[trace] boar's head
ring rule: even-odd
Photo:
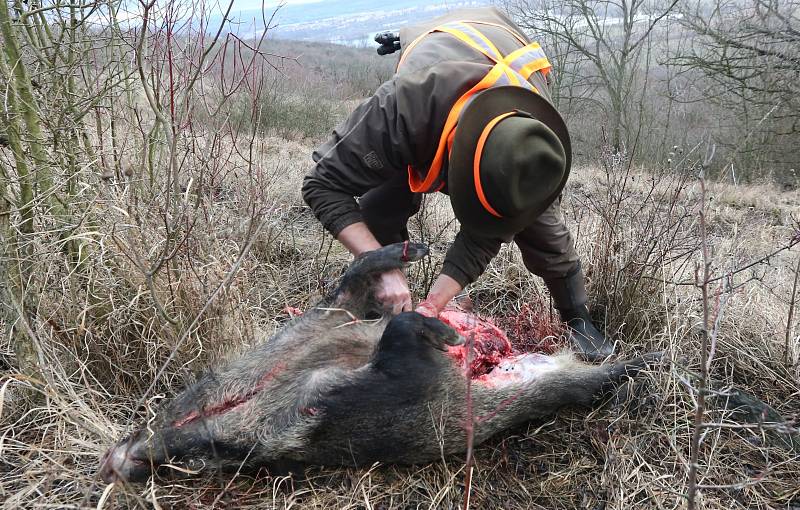
[[[208,373],[199,381],[162,408],[153,419],[142,428],[120,441],[106,453],[101,461],[100,476],[109,483],[119,480],[138,482],[146,480],[157,467],[179,459],[205,459],[212,460],[221,467],[228,465],[241,465],[258,440],[253,428],[247,427],[246,420],[254,418],[254,406],[264,405],[265,411],[269,409],[268,394],[262,394],[261,390],[268,385],[268,381],[254,385],[250,391],[226,391],[220,378],[226,374]],[[190,464],[189,468],[202,466]]]

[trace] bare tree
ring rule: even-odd
[[[71,2],[66,0],[14,0],[0,5],[0,77],[3,108],[0,118],[0,310],[13,345],[18,369],[40,381],[49,351],[38,338],[46,328],[85,331],[85,322],[96,318],[101,324],[107,316],[107,299],[116,280],[134,274],[135,286],[145,289],[165,338],[177,338],[186,333],[186,310],[178,308],[174,290],[181,267],[180,256],[198,245],[195,229],[203,199],[234,158],[253,180],[263,174],[255,171],[254,140],[242,140],[230,121],[231,98],[244,102],[249,124],[258,125],[262,93],[273,56],[261,48],[272,18],[262,13],[260,35],[246,41],[227,31],[232,0],[220,6],[206,6],[173,0]],[[63,307],[74,307],[61,323],[43,315],[41,297],[53,289],[61,289]],[[265,205],[254,196],[243,214],[253,225]],[[109,264],[107,246],[116,243],[122,255]],[[210,25],[213,13],[223,16],[218,24]],[[106,274],[109,278],[101,284],[97,274]],[[119,212],[125,213],[119,221],[112,219]]]
[[[636,79],[646,57],[647,44],[652,31],[674,8],[679,0],[671,0],[668,4],[643,0],[508,0],[506,7],[522,27],[544,38],[545,44],[559,65],[555,73],[565,73],[555,80],[555,94],[563,101],[566,95],[570,99],[590,97],[602,105],[607,119],[611,145],[619,151],[631,141],[633,133],[631,117],[637,111],[633,107],[636,97]]]
[[[55,236],[73,271],[79,270],[84,256],[79,238],[73,235],[77,217],[83,214],[82,206],[76,198],[80,155],[93,152],[82,133],[84,119],[103,94],[79,93],[80,82],[91,85],[94,93],[105,89],[118,78],[114,73],[104,73],[88,63],[87,55],[95,46],[84,38],[86,17],[93,13],[92,5],[84,9],[65,5],[17,1],[0,7],[0,33],[3,39],[3,53],[0,57],[0,75],[4,84],[4,114],[0,117],[12,160],[3,170],[0,188],[2,207],[2,263],[5,277],[3,301],[7,322],[12,328],[13,346],[21,368],[32,375],[42,359],[30,327],[26,327],[30,312],[35,308],[35,293],[28,290],[35,278],[32,263],[36,255],[33,242],[37,225]]]
[[[707,78],[698,87],[695,99],[716,103],[732,113],[736,122],[728,136],[718,138],[719,143],[730,148],[753,169],[782,169],[786,172],[800,164],[795,148],[800,140],[800,9],[799,0],[716,0],[712,2],[689,0],[681,5],[681,24],[694,34],[692,46],[673,60],[687,71],[699,72]]]

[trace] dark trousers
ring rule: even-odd
[[[419,211],[422,199],[422,194],[411,192],[406,179],[395,179],[365,193],[358,201],[364,221],[367,226],[381,245],[386,245],[404,241],[409,239],[407,225],[408,219]]]
[[[556,201],[528,227],[514,237],[514,241],[520,248],[525,266],[531,272],[547,280],[562,278],[575,272],[579,267],[579,259],[575,250],[573,240],[562,218],[559,201]],[[391,181],[369,191],[359,199],[359,204],[365,223],[379,242],[384,245],[408,240],[407,221],[420,210],[422,194],[410,192],[407,181],[403,178]]]

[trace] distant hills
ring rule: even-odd
[[[406,24],[440,15],[450,10],[467,7],[476,7],[490,4],[492,0],[434,0],[430,1],[418,0],[324,0],[289,4],[279,8],[273,22],[274,28],[270,30],[272,37],[287,39],[310,41],[331,42],[356,46],[371,45],[374,34],[387,30],[397,29]],[[257,35],[263,28],[261,9],[251,9],[237,10],[235,5],[230,17],[237,21],[234,25],[247,35]],[[267,7],[267,17],[271,14],[272,8]]]

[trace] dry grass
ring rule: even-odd
[[[135,260],[151,260],[164,236],[158,208],[131,209],[130,188],[109,185],[94,206],[103,211],[103,221],[93,229],[89,275],[69,275],[45,242],[38,244],[37,276],[45,284],[34,329],[47,361],[46,384],[16,375],[7,337],[0,344],[0,364],[7,371],[0,382],[0,495],[4,508],[457,508],[463,498],[462,458],[416,467],[375,466],[370,469],[314,469],[292,477],[206,475],[178,481],[162,480],[146,486],[105,486],[95,475],[101,453],[147,414],[135,406],[143,396],[149,412],[217,358],[268,335],[283,323],[286,305],[304,308],[335,281],[350,257],[326,236],[299,198],[300,181],[309,164],[310,146],[274,138],[258,138],[254,169],[232,157],[211,186],[186,193],[200,202],[186,243],[149,289]],[[507,432],[477,449],[472,508],[679,508],[684,506],[694,400],[687,384],[698,369],[699,292],[693,287],[698,189],[693,177],[663,176],[625,167],[621,162],[606,161],[601,166],[576,170],[562,204],[588,271],[595,316],[616,337],[622,355],[665,349],[675,362],[658,367],[631,390],[635,398],[615,400],[601,410],[565,412],[553,420]],[[720,319],[712,375],[722,386],[731,384],[751,392],[788,417],[800,416],[800,343],[795,325],[790,366],[783,366],[783,344],[796,252],[785,251],[734,278],[737,288],[711,304]],[[701,508],[797,508],[800,504],[800,456],[765,441],[759,429],[711,428],[704,437],[700,459]],[[800,205],[800,192],[781,192],[770,186],[749,187],[712,184],[710,210],[716,276],[785,245],[796,232],[789,214]],[[540,281],[526,273],[516,248],[505,247],[470,293],[477,310],[513,321],[527,303],[548,303]],[[414,237],[431,243],[433,257],[410,270],[418,296],[430,283],[455,228],[445,197],[431,196],[412,228]],[[251,242],[237,272],[187,336],[184,332]],[[178,352],[150,394],[144,393],[174,348]],[[728,423],[725,413],[714,407],[708,419]],[[25,404],[26,387],[42,397]],[[69,279],[78,277],[92,280],[77,287]],[[253,224],[263,222],[262,231],[253,239]]]

